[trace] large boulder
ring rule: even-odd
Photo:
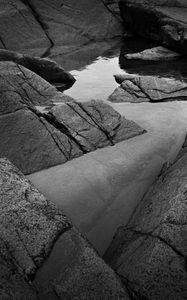
[[[42,195],[36,189],[23,175],[20,171],[16,168],[6,159],[0,159],[0,247],[0,296],[1,300],[33,300],[38,299],[42,300],[71,299],[118,299],[129,300],[127,293],[114,273],[96,253],[88,243],[72,225],[65,215],[59,210]]]
[[[63,1],[59,0],[42,0],[0,0],[0,9],[1,13],[0,28],[0,47],[3,49],[16,50],[27,53],[29,52],[39,56],[47,56],[52,48],[55,46],[61,46],[66,53],[72,47],[76,47],[76,48],[94,41],[101,41],[110,39],[123,34],[122,26],[117,9],[117,3],[109,9],[109,5],[105,5],[104,1],[98,0],[82,0],[78,1],[74,0],[67,0]]]
[[[183,154],[172,167],[162,173],[156,182],[136,208],[129,222],[126,227],[120,227],[115,236],[111,245],[104,256],[106,260],[118,274],[127,288],[132,299],[140,299],[153,300],[164,299],[173,300],[178,299],[182,300],[187,299],[187,271],[186,267],[187,247],[187,184],[187,154],[185,150]]]
[[[50,42],[43,30],[41,26],[36,19],[29,7],[24,4],[22,0],[0,0],[0,10],[1,14],[0,23],[0,34],[1,48],[10,49],[10,50],[33,49],[34,47],[34,52],[38,55],[42,55],[50,45]]]
[[[134,32],[142,36],[146,37],[151,38],[166,45],[172,49],[180,52],[185,55],[187,55],[187,25],[186,21],[187,17],[187,4],[185,0],[161,0],[157,1],[139,0],[121,0],[119,3],[122,16],[127,26]]]
[[[55,62],[49,59],[45,58],[34,57],[26,55],[21,54],[16,52],[5,50],[0,50],[0,61],[11,61],[17,64],[21,65],[42,77],[44,79],[52,84],[60,86],[61,90],[64,90],[69,88],[74,84],[75,80],[73,76],[68,72],[66,71]]]
[[[116,144],[118,142],[128,139],[145,132],[141,127],[132,121],[128,120],[123,117],[116,111],[110,106],[102,101],[91,100],[87,102],[74,102],[63,104],[59,106],[52,108],[48,115],[54,122],[59,123],[59,127],[63,126],[67,129],[69,134],[75,139],[77,143],[83,151],[88,152],[95,150],[98,148]]]
[[[108,101],[115,102],[130,102],[134,103],[147,102],[162,102],[182,100],[187,100],[187,85],[185,82],[178,80],[174,78],[166,78],[150,76],[125,75],[124,75],[115,75],[115,80],[121,85],[115,89],[113,93],[109,96]]]
[[[0,156],[5,156],[11,160],[14,164],[20,168],[23,173],[28,174],[56,165],[60,164],[98,148],[114,144],[120,141],[144,133],[143,129],[133,122],[125,119],[110,106],[101,102],[89,102],[85,104],[80,104],[72,102],[62,105],[58,105],[46,111],[38,108],[48,105],[52,106],[53,102],[60,101],[69,100],[46,81],[31,71],[21,66],[11,62],[0,62],[0,88],[1,92],[0,103]]]

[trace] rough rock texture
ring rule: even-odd
[[[136,53],[130,53],[125,55],[125,58],[129,60],[138,60],[157,61],[161,61],[177,59],[179,56],[180,58],[180,54],[170,50],[161,46],[157,47],[156,47],[149,49],[147,49],[143,51]]]
[[[27,105],[40,105],[44,106],[52,104],[54,102],[58,101],[64,102],[64,97],[62,93],[57,91],[57,89],[51,85],[46,81],[42,78],[31,71],[19,65],[12,62],[0,62],[0,89],[1,99],[0,97],[1,106],[0,111],[6,109],[13,109],[8,107],[10,103],[19,106],[20,102]]]
[[[33,57],[15,52],[6,50],[0,50],[0,61],[11,61],[17,64],[21,65],[42,77],[44,79],[52,84],[58,84],[58,88],[59,87],[64,90],[69,88],[74,84],[75,80],[73,76],[68,72],[67,72],[55,62],[46,58]]]
[[[138,34],[142,36],[148,37],[160,42],[175,50],[187,55],[187,2],[184,0],[161,0],[157,1],[139,0],[121,0],[119,3],[122,16],[127,26],[133,31]]]
[[[109,96],[108,100],[112,102],[131,102],[135,103],[144,102],[161,102],[183,100],[187,100],[187,85],[185,82],[171,78],[162,78],[151,76],[122,75],[115,75],[115,78],[118,83],[120,83],[120,86],[114,90],[114,92]]]
[[[81,109],[81,104],[68,103],[54,107],[49,113],[42,109],[41,106],[52,105],[53,101],[62,101],[66,102],[72,100],[58,91],[42,78],[23,67],[11,62],[0,62],[0,90],[1,95],[0,100],[0,157],[5,156],[11,160],[24,174],[28,174],[59,164],[63,163],[71,159],[82,155],[87,152],[92,151],[100,147],[111,145],[122,140],[141,134],[145,131],[134,123],[123,118],[116,111],[106,104],[91,102],[83,105],[82,107],[88,107],[88,114]],[[77,114],[73,109],[78,108]]]
[[[118,142],[132,137],[141,134],[145,131],[135,123],[124,118],[116,111],[112,107],[101,101],[91,100],[93,101],[83,102],[84,103],[75,102],[69,103],[52,108],[48,115],[54,122],[59,123],[59,127],[64,126],[67,130],[70,135],[75,139],[77,143],[84,152],[89,152],[102,147],[110,145],[113,145]]]
[[[0,35],[0,47],[5,49],[27,51],[30,49],[33,54],[48,56],[52,47],[61,45],[63,49],[68,49],[89,43],[90,42],[107,40],[122,34],[122,27],[117,6],[116,1],[112,1],[113,5],[106,4],[105,1],[99,0],[82,0],[78,1],[74,0],[52,0],[1,0],[0,3],[1,18]]]
[[[37,191],[35,187],[6,159],[0,159],[0,227],[0,294],[1,300],[31,300],[82,299],[120,299],[129,300],[119,281],[114,273],[95,252],[72,226],[66,216]]]
[[[9,49],[12,50],[16,50],[37,48],[36,52],[39,56],[45,52],[40,48],[47,48],[50,46],[50,42],[44,32],[41,26],[37,21],[31,10],[26,6],[24,5],[23,1],[17,0],[0,0],[0,34],[1,48]]]
[[[187,247],[187,152],[171,167],[167,171],[163,172],[157,181],[137,207],[127,226],[119,228],[115,236],[111,245],[105,254],[105,258],[119,275],[127,288],[131,299],[142,299],[151,300],[164,299],[173,300],[178,299],[182,300],[187,299],[187,271],[186,267]]]

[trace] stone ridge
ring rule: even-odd
[[[36,189],[24,176],[21,172],[6,159],[1,158],[0,161],[0,263],[0,300],[30,300],[83,299],[118,299],[129,300],[129,298],[115,274],[104,262],[71,224],[67,217],[43,196]]]
[[[151,76],[124,75],[115,75],[115,80],[121,85],[115,89],[113,93],[109,96],[108,101],[115,102],[131,102],[135,103],[146,102],[159,102],[176,101],[187,100],[187,85],[185,82],[172,78],[166,78],[162,77],[162,78]]]
[[[127,226],[119,228],[109,248],[105,254],[105,260],[110,264],[120,277],[129,292],[131,299],[145,299],[149,300],[165,299],[172,300],[179,299],[183,300],[187,298],[187,272],[186,268],[187,246],[187,188],[186,184],[187,176],[187,161],[186,144],[184,142],[183,151],[174,164],[168,169],[162,172],[156,183],[152,187],[144,198],[138,205],[133,214]]]
[[[84,103],[77,103],[73,101],[60,105],[54,106],[53,102],[57,101],[62,103],[67,100],[62,93],[57,91],[55,87],[51,86],[48,82],[29,70],[12,62],[0,62],[0,87],[1,91],[0,104],[0,157],[5,156],[11,160],[24,174],[29,174],[49,167],[67,162],[67,161],[99,148],[112,145],[120,141],[136,136],[145,132],[142,128],[132,121],[127,120],[123,117],[110,106],[102,102],[93,101]],[[46,107],[46,105],[54,107],[45,111],[41,110],[41,106]],[[40,110],[36,108],[40,105]]]
[[[135,33],[141,36],[152,39],[156,41],[161,43],[166,46],[187,56],[187,5],[185,0],[161,0],[157,1],[133,0],[120,0],[119,3],[121,15],[127,27]]]

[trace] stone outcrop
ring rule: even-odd
[[[35,48],[33,49],[38,56],[44,53],[46,48],[50,47],[50,42],[44,32],[40,24],[36,21],[35,17],[30,9],[20,0],[1,0],[0,3],[1,18],[0,23],[0,34],[1,48],[12,50],[31,49]]]
[[[112,102],[130,102],[134,103],[147,102],[162,102],[182,100],[187,100],[187,85],[185,82],[178,80],[174,78],[163,78],[151,76],[122,75],[115,75],[116,82],[121,85],[115,89],[113,93],[109,96],[108,100]]]
[[[21,65],[35,73],[50,83],[56,85],[62,90],[68,89],[69,88],[74,84],[75,80],[73,76],[68,72],[66,71],[55,62],[49,59],[45,58],[33,57],[15,52],[6,50],[0,50],[0,61],[11,61],[17,64]]]
[[[137,53],[133,53],[125,54],[125,58],[129,60],[137,60],[154,61],[165,61],[172,60],[176,59],[180,57],[180,54],[170,50],[161,46],[160,46],[149,49],[147,49]]]
[[[0,62],[0,88],[1,92],[0,103],[0,157],[5,156],[11,160],[23,173],[28,174],[65,162],[101,147],[112,145],[120,141],[144,133],[143,129],[133,122],[125,119],[110,106],[101,102],[90,102],[83,104],[79,104],[72,101],[68,104],[69,99],[43,79],[29,70],[21,66],[11,62]],[[51,109],[43,110],[38,108],[42,106],[54,105],[53,102],[61,102],[65,101],[64,105],[58,105]]]
[[[52,108],[48,115],[53,121],[59,124],[59,129],[61,125],[67,129],[68,133],[75,139],[77,143],[84,152],[88,152],[93,151],[99,148],[115,144],[123,140],[131,138],[137,135],[141,134],[145,131],[135,123],[124,118],[116,111],[110,106],[106,104],[102,101],[97,101],[94,100],[90,101],[81,103],[77,102],[68,103],[64,105],[56,106]]]
[[[120,281],[113,272],[96,253],[72,225],[65,215],[36,190],[36,188],[24,177],[20,171],[16,168],[6,159],[0,159],[0,227],[0,296],[1,300],[15,300],[26,299],[33,300],[38,299],[42,300],[71,299],[118,299],[129,300],[127,293],[122,287]]]
[[[185,55],[187,55],[187,4],[185,0],[161,0],[157,1],[139,0],[121,0],[119,3],[122,16],[126,24],[133,32],[145,37],[151,38]]]
[[[186,267],[187,247],[187,187],[186,183],[187,177],[187,154],[186,151],[178,159],[173,166],[161,173],[157,181],[149,191],[142,201],[139,203],[126,227],[120,227],[117,232],[111,245],[104,256],[106,260],[118,274],[128,290],[131,299],[144,299],[151,300],[164,299],[173,300],[178,299],[183,300],[187,298],[187,271]],[[186,148],[186,142],[183,147]]]
[[[39,56],[43,55],[48,56],[52,47],[57,46],[62,46],[66,53],[68,49],[76,48],[94,41],[100,41],[107,40],[122,34],[122,28],[116,6],[109,7],[110,5],[105,5],[105,1],[99,0],[83,0],[79,1],[73,0],[60,0],[50,1],[46,0],[42,1],[36,0],[1,0],[0,3],[1,16],[0,29],[0,47],[5,49],[12,50],[23,51],[27,53],[29,51]]]

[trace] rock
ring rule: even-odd
[[[73,102],[58,106],[52,108],[48,115],[54,122],[59,123],[59,127],[61,126],[65,126],[71,136],[75,139],[77,143],[84,152],[89,152],[105,146],[113,145],[118,142],[132,137],[141,134],[145,132],[142,128],[132,121],[127,120],[123,117],[109,105],[101,101],[92,100],[87,102]]]
[[[38,22],[30,9],[23,2],[25,1],[17,0],[1,0],[0,3],[1,18],[0,23],[0,39],[2,48],[13,50],[30,49],[34,49],[35,54],[42,55],[50,46],[50,42],[48,38],[44,32],[41,26]]]
[[[180,54],[177,53],[161,46],[157,47],[156,47],[149,49],[147,49],[143,51],[138,53],[126,54],[125,57],[126,59],[131,60],[135,60],[160,61],[171,60],[176,59],[180,57]]]
[[[101,41],[104,39],[109,39],[122,34],[122,29],[121,25],[117,19],[111,13],[105,6],[101,0],[82,0],[78,2],[75,0],[64,0],[62,4],[62,0],[50,1],[46,0],[42,1],[36,0],[28,0],[28,4],[32,9],[40,18],[41,22],[44,24],[47,29],[48,34],[54,45],[64,45],[64,47],[75,45],[80,45],[99,40]]]
[[[18,105],[19,102],[24,103],[27,105],[39,105],[44,106],[52,104],[54,102],[60,102],[67,101],[66,97],[60,92],[58,92],[56,88],[51,85],[46,81],[36,74],[22,66],[19,65],[12,62],[0,62],[0,84],[1,100],[0,98],[1,105],[0,112],[5,106],[7,110],[10,102]]]
[[[149,300],[166,299],[171,300],[180,299],[182,300],[187,298],[187,272],[186,267],[187,245],[187,203],[186,199],[187,189],[186,183],[187,177],[187,153],[184,153],[182,157],[171,167],[161,175],[142,201],[137,206],[127,226],[119,228],[115,236],[111,245],[105,255],[105,259],[110,264],[120,277],[124,284],[127,288],[132,299],[145,299]]]
[[[50,0],[38,1],[40,0],[1,0],[0,3],[1,16],[0,39],[0,47],[4,49],[19,51],[26,53],[31,53],[38,56],[48,56],[52,48],[60,46],[65,50],[65,52],[72,50],[72,47],[80,48],[80,46],[91,43],[94,41],[101,41],[110,39],[123,34],[122,22],[119,16],[119,9],[115,0],[113,2],[113,4],[105,4],[104,1],[98,0],[89,0],[91,1],[82,0],[78,2],[75,0],[68,0],[63,1],[59,0],[54,1]]]
[[[0,50],[0,61],[11,61],[15,63],[23,66],[28,69],[37,74],[44,79],[52,84],[57,85],[60,90],[64,90],[69,88],[74,84],[75,80],[73,76],[68,72],[66,71],[55,62],[49,59],[45,58],[33,57],[15,52],[6,50]]]
[[[187,100],[187,85],[185,82],[171,78],[162,78],[151,76],[122,75],[114,75],[116,82],[121,83],[120,87],[116,88],[113,93],[109,96],[108,101],[115,102],[131,102],[135,103],[146,102],[161,102],[183,100]]]
[[[161,0],[157,1],[137,0],[121,0],[119,3],[122,16],[124,20],[126,25],[134,32],[144,37],[147,37],[159,42],[168,47],[185,55],[187,55],[187,25],[186,21],[187,17],[187,5],[185,0]]]
[[[0,295],[2,300],[39,299],[43,300],[69,299],[103,299],[118,299],[129,300],[127,293],[122,287],[120,282],[114,273],[95,252],[79,233],[71,224],[64,214],[59,210],[42,195],[36,189],[22,174],[19,170],[12,165],[7,159],[0,159],[0,194],[1,198],[0,207],[1,214],[0,215],[1,223],[0,238]]]
[[[81,104],[68,103],[71,98],[67,97],[59,92],[47,82],[40,77],[23,67],[10,62],[0,62],[0,88],[1,92],[0,103],[0,157],[5,156],[11,160],[24,174],[28,174],[56,165],[64,163],[69,160],[101,147],[112,145],[122,140],[141,134],[145,131],[134,123],[123,118],[109,106],[101,103],[83,104],[83,108],[88,106],[88,113],[94,114],[89,116],[81,108]],[[65,100],[67,103],[61,106],[56,106],[51,110],[41,109],[41,105],[45,107],[56,101]],[[79,108],[78,114],[72,109]]]

